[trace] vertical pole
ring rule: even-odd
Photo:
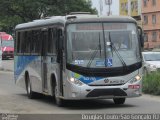
[[[110,16],[110,9],[111,5],[110,7],[111,3],[111,0],[109,0],[109,9],[108,16]]]
[[[108,6],[108,10],[107,15],[110,16],[111,14],[111,8],[112,0],[107,0],[105,1],[107,6]]]
[[[2,46],[1,35],[0,38],[0,69],[2,69]]]
[[[99,0],[100,10],[100,15],[102,15],[103,7],[103,5],[102,0]]]

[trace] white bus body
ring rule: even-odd
[[[29,98],[33,98],[36,92],[48,95],[55,96],[57,105],[63,105],[64,100],[100,99],[113,99],[116,104],[122,104],[125,102],[125,98],[136,97],[141,96],[142,92],[142,69],[141,44],[141,34],[139,34],[137,25],[135,20],[129,17],[107,17],[92,15],[74,15],[70,16],[62,16],[52,17],[48,19],[40,20],[22,24],[16,26],[15,30],[16,34],[15,47],[15,82],[26,89]],[[127,45],[115,45],[120,42]]]

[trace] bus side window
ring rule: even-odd
[[[41,55],[44,56],[47,54],[48,48],[47,49],[48,45],[48,28],[42,28],[41,31],[41,45],[42,43],[41,48]]]
[[[35,41],[35,31],[32,30],[31,32],[32,34],[32,40],[31,42],[30,40],[31,44],[30,48],[32,49],[30,49],[31,55],[34,54],[35,54],[35,44],[36,46]]]
[[[36,41],[37,39],[36,44],[36,52],[39,54],[41,54],[41,51],[42,47],[41,49],[42,45],[41,32],[40,28],[38,31],[37,29],[37,36],[35,37],[37,37]]]
[[[58,29],[58,49],[60,49],[60,51],[63,47],[63,39],[62,36],[63,38],[62,29]]]
[[[21,32],[20,34],[20,38],[19,43],[20,44],[19,49],[19,53],[23,54],[25,51],[25,43],[26,45],[25,40],[25,32]]]
[[[15,52],[18,53],[20,52],[20,32],[16,32],[16,36],[17,36],[15,48],[16,48]]]
[[[62,29],[57,29],[57,41],[56,39],[57,44],[56,42],[57,48],[57,62],[60,63],[62,58],[62,49],[63,45],[62,36]]]
[[[48,54],[51,54],[55,53],[56,49],[55,51],[55,46],[56,44],[55,43],[57,35],[56,34],[56,29],[54,28],[50,28],[49,31],[48,38],[49,36],[48,41]]]
[[[32,47],[31,49],[32,37],[32,31],[28,31],[27,34],[27,39],[25,47],[26,52],[25,50],[25,52],[28,54],[30,54]]]
[[[40,34],[39,30],[34,30],[33,32],[32,30],[33,37],[32,38],[31,51],[32,54],[37,55],[40,53]]]

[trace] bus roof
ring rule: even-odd
[[[77,17],[77,20],[76,18],[74,22],[132,22],[136,23],[136,20],[131,17],[127,16],[98,16],[92,15],[94,16],[86,16],[80,17],[82,16]],[[70,22],[69,20],[68,22]]]
[[[49,25],[51,25],[57,23],[64,24],[65,23],[65,19],[64,16],[54,16],[56,17],[52,17],[45,19],[40,19],[31,21],[33,22],[24,23],[17,25],[15,29],[27,29],[31,28],[44,26]]]
[[[136,23],[135,19],[131,18],[133,17],[123,16],[105,16],[91,15],[81,14],[79,15],[75,15],[59,16],[48,17],[45,19],[34,20],[31,22],[25,23],[17,25],[15,29],[16,30],[26,29],[40,27],[53,25],[51,24],[59,24],[57,23],[65,25],[65,23],[82,22],[131,22]]]

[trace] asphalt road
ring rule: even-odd
[[[51,97],[41,96],[40,98],[31,100],[27,98],[25,90],[24,90],[20,88],[14,84],[13,76],[13,72],[4,72],[0,71],[0,113],[6,113],[27,114],[90,114],[103,114],[128,113],[160,113],[160,97],[158,97],[147,95],[143,95],[142,97],[136,98],[127,99],[125,104],[123,105],[115,105],[112,100],[100,100],[80,101],[71,101],[67,103],[66,107],[57,107],[53,101]]]
[[[0,120],[11,120],[12,117],[15,120],[54,120],[88,120],[97,120],[103,118],[102,116],[110,114],[117,114],[117,113],[122,115],[125,114],[143,114],[160,113],[160,97],[153,96],[149,95],[144,95],[141,97],[137,98],[127,99],[125,104],[123,105],[115,105],[112,100],[101,100],[79,101],[69,101],[65,107],[57,107],[51,97],[41,95],[40,98],[36,99],[28,99],[26,95],[26,91],[23,89],[15,85],[14,80],[13,72],[14,62],[13,60],[3,60],[2,63],[2,67],[0,73],[0,113],[3,113],[2,115],[0,114]],[[89,114],[94,116],[85,116]],[[157,120],[160,120],[160,114],[158,118]],[[94,118],[95,115],[97,115],[97,118]],[[4,119],[8,117],[9,119]],[[129,119],[128,116],[127,119]]]

